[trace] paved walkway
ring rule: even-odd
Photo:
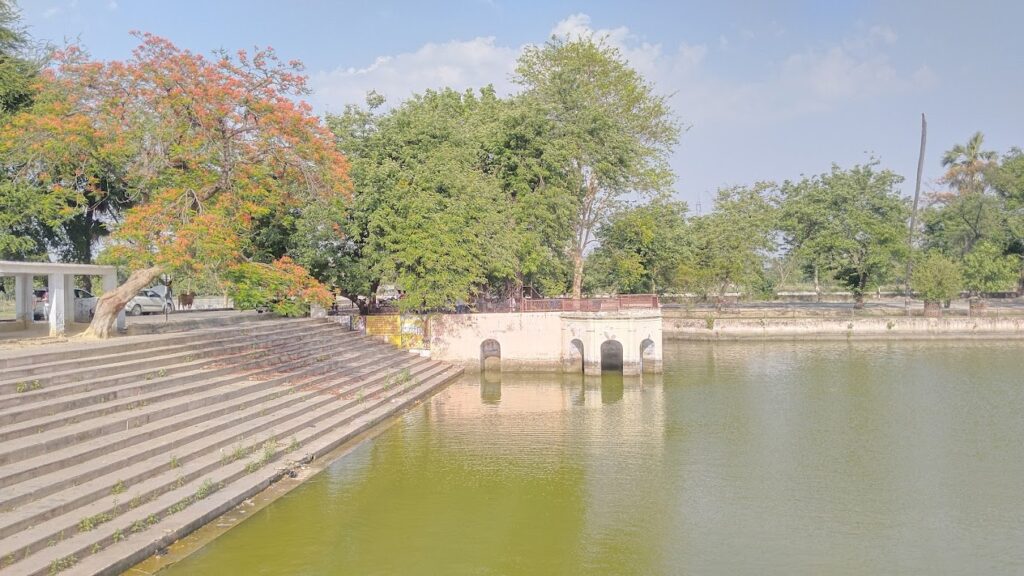
[[[145,315],[127,318],[128,334],[133,335],[175,331],[223,325],[254,320],[262,316],[253,311],[223,310],[196,310],[175,312],[166,316],[162,314]],[[6,332],[0,332],[0,350],[15,349],[22,349],[26,347],[73,341],[87,328],[86,324],[71,324],[66,337],[54,338],[49,337],[49,325],[44,321],[35,321],[29,329]]]

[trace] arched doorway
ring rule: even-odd
[[[644,339],[640,344],[641,372],[654,372],[656,363],[655,354],[655,344],[653,340],[649,339]]]
[[[608,340],[602,343],[600,350],[601,356],[601,371],[617,371],[621,372],[623,369],[623,348],[620,342],[613,340]]]
[[[566,372],[583,372],[585,359],[584,352],[584,343],[579,339],[573,339],[570,343],[569,356],[566,368]]]
[[[480,349],[481,367],[481,371],[493,370],[500,371],[501,363],[501,351],[499,342],[493,339],[487,339],[481,343]]]

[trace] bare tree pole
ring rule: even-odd
[[[904,290],[905,296],[905,307],[907,315],[910,315],[910,289],[909,285],[912,273],[912,263],[914,234],[916,227],[916,219],[918,207],[926,145],[927,129],[927,124],[925,114],[921,113],[921,136],[919,157],[913,202],[908,234],[908,251],[906,269]]]

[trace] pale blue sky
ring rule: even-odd
[[[929,145],[925,187],[941,175],[940,153],[982,129],[989,147],[1002,153],[1013,145],[1024,146],[1024,41],[1019,29],[1024,19],[1024,3],[1011,1],[727,2],[599,2],[472,0],[454,2],[205,0],[20,0],[24,18],[36,37],[56,42],[77,38],[99,59],[126,59],[135,43],[129,30],[152,31],[196,52],[272,45],[283,58],[304,61],[315,93],[309,98],[319,111],[338,111],[373,87],[396,102],[412,93],[445,85],[463,88],[493,83],[502,91],[513,90],[507,76],[522,45],[542,42],[554,32],[595,32],[607,35],[670,101],[679,119],[689,125],[673,158],[679,197],[707,209],[712,192],[719,186],[791,178],[826,171],[834,160],[844,166],[865,161],[870,153],[906,178],[904,193],[912,192],[921,111],[929,116]]]

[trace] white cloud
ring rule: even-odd
[[[935,85],[935,75],[926,65],[912,71],[901,71],[890,59],[886,50],[899,40],[895,31],[878,24],[830,45],[808,48],[774,61],[766,60],[763,74],[738,80],[714,71],[714,57],[732,49],[726,37],[720,36],[716,46],[682,43],[666,51],[661,44],[647,42],[626,27],[595,28],[589,15],[577,12],[554,24],[550,35],[573,38],[589,36],[603,39],[616,49],[663,94],[672,94],[671,103],[683,121],[695,124],[776,120],[818,113],[849,102]],[[448,86],[460,90],[492,84],[504,95],[514,90],[510,77],[522,47],[500,46],[492,36],[427,44],[412,52],[380,57],[364,68],[341,68],[312,76],[315,103],[326,110],[339,111],[347,103],[361,103],[369,90],[378,90],[393,104],[423,90]],[[738,31],[748,47],[758,48],[748,42],[771,42],[785,31],[776,23],[771,23],[764,38],[746,29]]]
[[[61,13],[62,9],[58,6],[52,6],[43,11],[42,16],[43,18],[48,19]]]
[[[500,93],[508,93],[511,88],[510,76],[520,49],[497,46],[493,37],[479,37],[466,41],[452,41],[438,44],[428,43],[414,52],[379,57],[371,64],[363,68],[341,68],[313,75],[311,81],[316,103],[331,111],[339,111],[346,104],[363,102],[366,93],[373,89],[384,95],[394,104],[418,92],[447,86],[460,90],[493,84]]]
[[[109,0],[107,4],[107,9],[112,11],[117,10],[119,6],[117,1],[115,0]]]

